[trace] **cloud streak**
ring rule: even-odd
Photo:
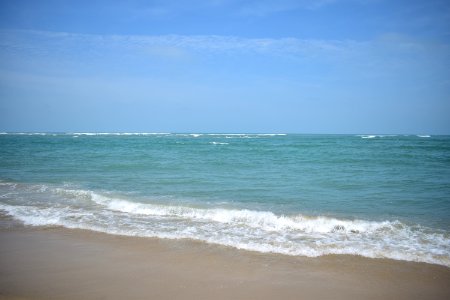
[[[319,40],[291,38],[248,38],[212,35],[162,35],[158,36],[132,35],[96,35],[41,31],[0,30],[0,70],[7,72],[20,72],[50,76],[73,76],[144,77],[149,76],[170,78],[195,76],[205,78],[222,75],[229,79],[238,74],[244,78],[254,78],[261,76],[268,78],[284,77],[289,78],[314,78],[314,84],[328,80],[335,81],[345,80],[354,82],[364,78],[368,80],[385,80],[406,82],[411,78],[410,83],[415,85],[436,82],[448,87],[450,63],[450,45],[441,43],[429,43],[396,34],[388,34],[371,41],[337,40]]]
[[[449,44],[429,43],[396,34],[388,34],[371,41],[339,40],[312,40],[292,38],[248,38],[212,35],[162,35],[158,36],[132,35],[96,35],[41,31],[1,30],[0,38],[0,104],[5,106],[3,117],[15,124],[15,116],[28,106],[31,115],[39,108],[43,115],[48,114],[46,107],[54,107],[55,111],[65,112],[68,108],[82,112],[114,107],[118,110],[111,113],[111,120],[119,118],[124,110],[140,105],[143,119],[146,111],[155,111],[154,116],[171,115],[176,110],[183,116],[193,114],[186,124],[203,118],[206,124],[225,111],[232,115],[239,109],[250,117],[255,106],[265,121],[273,110],[288,118],[293,125],[300,119],[320,120],[340,109],[343,121],[365,110],[366,116],[386,115],[384,108],[401,113],[414,101],[419,111],[417,118],[429,118],[419,114],[429,109],[429,116],[438,111],[439,120],[446,124],[448,117],[443,113],[448,107],[450,57]],[[394,124],[397,118],[395,113],[388,113]],[[411,118],[412,129],[418,123]],[[311,118],[311,111],[321,112]],[[213,116],[207,120],[204,115]],[[344,105],[336,105],[335,100]]]
[[[325,53],[336,54],[351,51],[355,49],[366,47],[368,43],[348,40],[343,41],[309,40],[293,38],[244,38],[231,36],[201,35],[188,36],[184,35],[147,36],[139,35],[100,35],[78,34],[60,32],[5,30],[0,30],[0,48],[1,52],[23,51],[38,52],[48,50],[58,51],[65,48],[74,50],[81,49],[111,49],[125,51],[133,51],[145,49],[164,49],[183,49],[187,51],[196,52],[221,54],[225,53],[234,54],[258,54],[282,56],[287,55],[291,56],[316,55]]]
[[[397,34],[384,35],[377,39],[370,41],[338,40],[320,40],[289,38],[247,38],[228,36],[206,35],[169,35],[155,36],[133,35],[96,35],[59,32],[8,30],[0,30],[0,54],[5,62],[6,58],[35,57],[58,59],[70,59],[79,60],[97,58],[111,59],[119,57],[123,59],[165,59],[178,61],[194,56],[199,58],[210,57],[249,57],[260,56],[275,59],[283,59],[306,62],[323,61],[327,62],[361,64],[391,62],[408,62],[418,59],[440,62],[448,65],[450,60],[450,45],[441,43],[427,43]]]

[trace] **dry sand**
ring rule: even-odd
[[[380,259],[370,259],[354,256],[329,256],[317,258],[292,257],[280,255],[262,254],[189,241],[179,241],[115,236],[87,231],[58,228],[46,229],[15,227],[0,230],[0,299],[7,299],[450,299],[450,268],[436,265]]]

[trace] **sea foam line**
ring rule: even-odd
[[[92,200],[98,204],[106,206],[108,209],[138,215],[175,217],[193,220],[203,220],[229,224],[233,223],[261,229],[268,231],[298,230],[311,233],[322,233],[341,232],[354,233],[372,232],[385,229],[388,230],[397,227],[401,228],[403,225],[397,221],[391,222],[387,221],[381,222],[373,222],[361,220],[342,220],[325,217],[310,217],[302,215],[289,216],[279,215],[266,211],[255,211],[244,209],[200,208],[196,208],[184,206],[177,206],[137,203],[115,198],[110,198],[94,193],[92,193]]]
[[[418,237],[413,233],[409,232],[393,238],[388,236],[375,240],[365,237],[355,239],[349,236],[343,239],[336,238],[335,235],[304,235],[296,240],[289,239],[287,235],[281,235],[272,233],[261,235],[259,231],[250,229],[240,226],[219,226],[213,226],[209,223],[199,223],[197,228],[180,223],[170,227],[161,220],[152,223],[149,219],[139,219],[133,224],[128,215],[112,215],[104,211],[88,213],[78,209],[52,207],[43,209],[30,206],[13,206],[0,204],[0,208],[27,225],[38,226],[61,226],[74,229],[83,229],[119,235],[176,239],[189,239],[227,246],[240,249],[265,253],[275,253],[289,255],[314,257],[331,254],[344,254],[359,255],[372,258],[382,258],[433,263],[450,266],[450,260],[448,254],[448,249],[437,249],[435,244],[430,249],[429,244],[443,238],[438,236],[428,238],[425,244],[417,246],[414,242],[423,239],[423,235]],[[158,228],[160,223],[164,224]]]
[[[24,205],[13,205],[0,198],[0,209],[29,226],[60,226],[98,231],[111,234],[178,239],[191,239],[253,251],[278,253],[287,255],[318,256],[330,254],[352,254],[375,258],[387,258],[434,263],[450,266],[450,239],[447,232],[428,228],[417,225],[410,226],[397,221],[377,221],[341,219],[322,216],[311,217],[299,214],[295,215],[278,215],[268,211],[257,211],[245,209],[206,208],[138,202],[109,194],[102,194],[87,190],[60,188],[36,185],[26,187],[26,193],[32,192],[44,195],[54,195],[61,197],[59,201],[28,202]],[[15,184],[1,183],[8,188],[5,192],[19,192],[25,187]]]

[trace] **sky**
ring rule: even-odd
[[[446,0],[276,0],[191,0],[132,1],[0,0],[0,132],[226,132],[311,133],[450,134],[450,2]]]

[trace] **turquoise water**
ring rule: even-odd
[[[446,136],[245,134],[139,134],[50,133],[46,134],[0,134],[0,209],[29,225],[81,228],[119,234],[168,238],[188,238],[250,250],[295,255],[315,256],[333,253],[352,254],[429,262],[450,265],[450,137]]]

